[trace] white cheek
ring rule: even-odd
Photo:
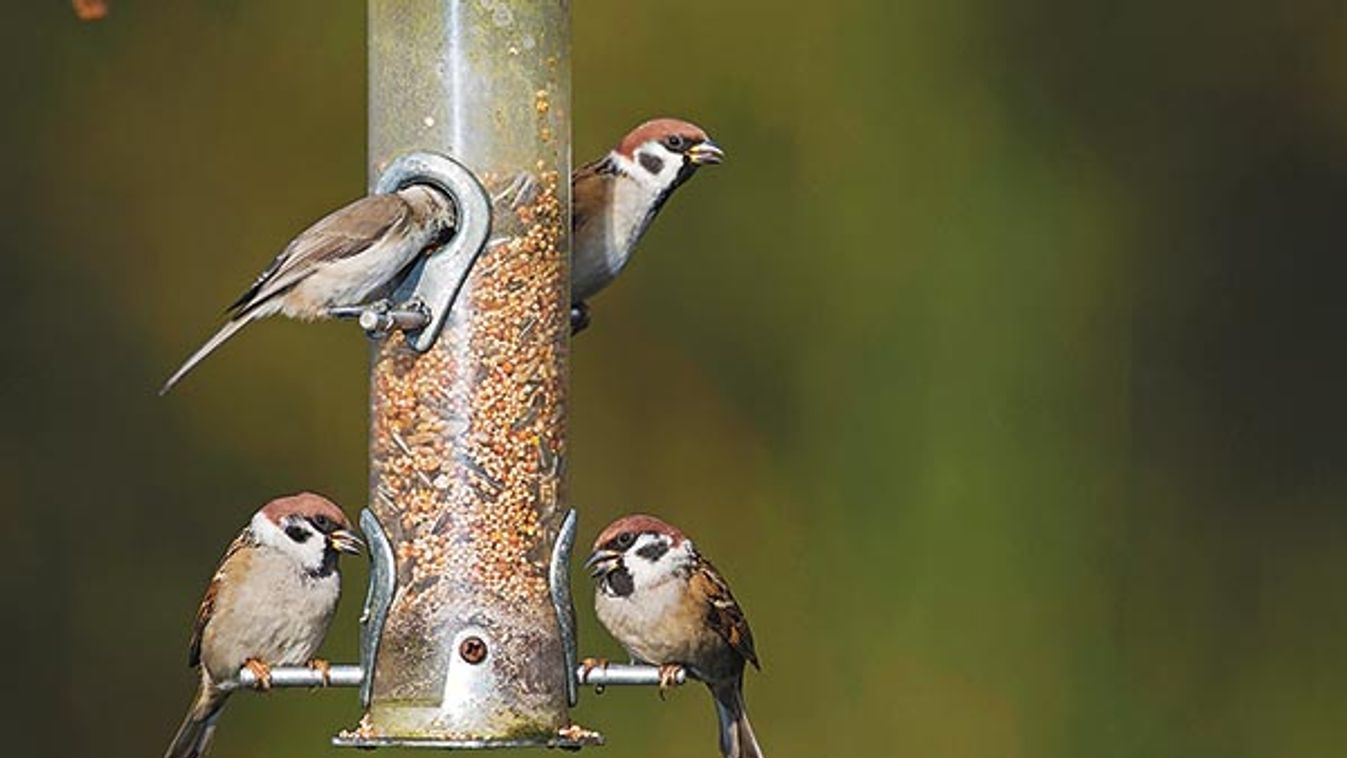
[[[631,550],[623,562],[632,577],[634,588],[638,591],[656,588],[679,578],[679,568],[690,558],[690,543],[686,541],[678,546],[668,550],[657,560],[652,562],[636,554],[636,550],[650,543],[644,538]]]
[[[308,569],[315,570],[323,566],[326,550],[326,539],[320,534],[315,533],[302,544],[295,544],[297,558],[302,565]]]
[[[326,541],[322,535],[314,532],[302,543],[298,543],[291,539],[281,527],[259,513],[252,519],[252,532],[261,545],[273,548],[291,557],[302,566],[309,569],[315,569],[323,565]]]
[[[634,152],[636,159],[630,160],[618,155],[618,161],[621,168],[647,192],[656,195],[662,192],[672,184],[681,169],[683,161],[682,155],[669,150],[657,142],[646,142]],[[659,172],[653,173],[640,163],[639,155],[643,153],[651,154],[658,157],[662,162]]]
[[[260,512],[253,516],[251,523],[251,532],[259,544],[274,547],[280,547],[289,540],[282,530],[268,518]]]
[[[626,562],[626,567],[632,578],[633,584],[636,590],[643,590],[655,585],[662,576],[660,572],[660,562],[652,563],[638,556],[633,556]]]

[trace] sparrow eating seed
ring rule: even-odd
[[[572,176],[573,230],[572,296],[572,331],[579,332],[588,322],[587,299],[608,285],[625,267],[638,241],[675,189],[689,179],[700,166],[721,163],[725,154],[698,125],[672,118],[660,118],[643,123],[627,134],[609,154],[576,170]]]
[[[201,682],[187,715],[165,754],[165,758],[197,758],[206,752],[229,691],[224,684],[234,679],[243,666],[253,670],[263,690],[268,687],[271,666],[307,664],[325,673],[328,664],[314,657],[325,635],[340,595],[339,553],[359,553],[362,544],[341,509],[328,499],[310,492],[272,500],[254,515],[238,537],[229,546],[197,612],[190,644],[189,665],[199,668]]]
[[[761,758],[762,752],[746,714],[742,686],[745,663],[760,667],[747,621],[724,579],[678,528],[650,515],[630,515],[611,523],[596,539],[593,552],[585,564],[596,581],[595,607],[599,620],[636,660],[661,667],[661,680],[667,685],[678,666],[708,686],[715,701],[720,728],[720,749],[725,758]]]

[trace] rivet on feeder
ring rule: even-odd
[[[474,636],[470,636],[463,640],[459,648],[460,657],[466,662],[473,665],[479,664],[486,658],[488,650],[486,644],[481,638]]]

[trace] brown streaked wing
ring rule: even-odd
[[[250,530],[246,526],[227,548],[215,573],[212,577],[197,612],[189,645],[189,667],[199,666],[204,629],[212,616],[222,581],[225,577],[227,568],[232,558],[242,549],[251,543]]]
[[[572,177],[572,212],[573,232],[577,237],[581,236],[581,229],[595,223],[607,223],[600,209],[610,202],[610,195],[613,185],[611,177],[619,173],[616,165],[608,155],[573,171]]]
[[[697,585],[694,590],[703,594],[708,601],[707,620],[719,635],[736,651],[757,668],[760,666],[754,647],[752,634],[744,614],[724,579],[711,563],[703,557],[699,556],[690,581]]]
[[[572,174],[572,186],[590,175],[617,175],[620,171],[610,154],[585,164],[575,169]]]
[[[240,315],[276,293],[283,291],[299,277],[305,275],[312,264],[346,258],[359,254],[386,235],[395,227],[405,227],[411,214],[411,207],[397,193],[363,197],[325,216],[300,234],[279,254],[246,292],[227,309]]]

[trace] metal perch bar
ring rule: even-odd
[[[316,669],[307,667],[278,667],[270,669],[270,687],[277,688],[307,687],[312,688],[328,686],[333,687],[359,687],[363,680],[363,671],[359,665],[330,665],[328,681],[324,683],[322,672]],[[259,681],[253,670],[244,668],[239,671],[237,678],[225,686],[229,689],[259,688]]]
[[[310,667],[279,667],[271,669],[270,686],[276,688],[358,687],[363,684],[363,673],[360,665],[341,664],[329,666],[329,680],[325,685],[321,672]],[[613,686],[658,686],[660,682],[660,668],[653,666],[629,664],[611,664],[592,668],[587,673],[583,667],[576,667],[575,678],[580,686],[608,687]],[[258,689],[258,679],[251,669],[244,668],[240,670],[235,680],[227,685],[228,689]],[[686,672],[680,669],[673,680],[677,686],[686,683]]]
[[[390,309],[385,304],[382,308],[378,304],[369,306],[343,306],[328,309],[328,315],[333,318],[356,320],[362,329],[373,336],[381,336],[396,329],[402,331],[414,331],[425,327],[432,321],[428,310],[416,308],[406,308]]]
[[[606,687],[611,686],[657,686],[661,685],[660,668],[655,666],[632,664],[611,664],[607,666],[595,667],[586,672],[583,667],[577,668],[576,675],[577,682],[582,686]],[[674,685],[683,685],[687,680],[686,669],[679,668],[672,678]]]

